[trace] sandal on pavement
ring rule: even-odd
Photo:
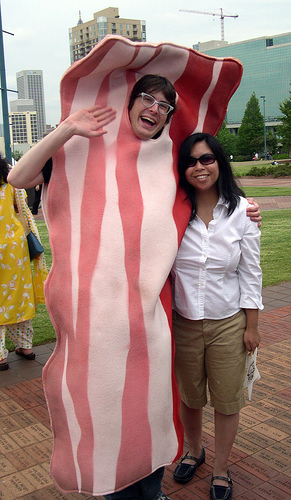
[[[205,462],[205,451],[203,447],[202,448],[201,454],[199,458],[194,457],[189,455],[188,451],[182,458],[180,462],[176,468],[173,476],[175,481],[182,483],[185,483],[191,480],[194,476],[197,468]],[[186,459],[190,459],[194,461],[196,463],[192,464],[194,465],[182,462]]]
[[[4,363],[0,363],[0,371],[3,371],[8,370],[9,366],[8,362],[7,361]]]
[[[232,498],[232,485],[233,483],[231,479],[229,471],[227,471],[227,477],[221,476],[212,476],[211,480],[210,497],[211,500],[231,500]],[[223,480],[228,483],[228,486],[216,485],[213,484],[213,481],[217,479]]]
[[[18,355],[23,357],[28,360],[34,360],[35,358],[35,354],[34,352],[27,354],[25,354],[22,350],[18,349],[15,349],[15,353]]]

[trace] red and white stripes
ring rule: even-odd
[[[177,152],[182,140],[197,128],[215,134],[223,120],[228,100],[238,85],[241,77],[241,64],[233,59],[216,60],[182,47],[166,44],[133,43],[120,37],[107,37],[85,58],[74,64],[65,74],[61,85],[62,119],[75,110],[98,103],[110,105],[117,110],[117,119],[108,126],[108,135],[90,140],[75,136],[53,157],[53,174],[47,191],[44,195],[53,257],[53,266],[46,284],[47,305],[57,333],[57,346],[44,371],[44,385],[53,428],[54,442],[51,469],[54,480],[62,492],[77,491],[100,495],[125,488],[163,465],[171,463],[182,451],[183,433],[178,414],[179,398],[173,371],[173,351],[171,331],[171,289],[168,276],[189,217],[189,208],[177,186]],[[136,80],[146,73],[162,74],[173,82],[178,94],[178,111],[156,141],[140,141],[132,132],[127,113],[128,96]]]

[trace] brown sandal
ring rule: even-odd
[[[23,357],[28,360],[34,360],[35,358],[35,354],[34,352],[27,354],[26,354],[22,351],[18,349],[15,349],[15,353],[18,355]]]

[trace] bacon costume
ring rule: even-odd
[[[108,105],[117,110],[117,119],[107,127],[108,133],[102,137],[90,139],[74,135],[54,156],[51,180],[43,195],[43,200],[53,256],[53,265],[46,284],[47,306],[57,334],[56,349],[44,369],[43,380],[53,430],[54,444],[51,462],[51,474],[59,489],[65,492],[77,491],[94,495],[102,495],[123,489],[161,467],[171,463],[182,454],[183,431],[179,418],[179,398],[173,368],[174,353],[171,329],[171,285],[168,277],[189,218],[190,208],[183,193],[178,189],[177,154],[182,140],[195,131],[205,131],[216,135],[224,118],[229,100],[239,84],[242,73],[241,62],[231,58],[217,59],[171,43],[135,43],[118,36],[107,36],[84,58],[73,64],[66,72],[61,83],[62,120],[75,111],[95,104]],[[127,111],[128,100],[132,87],[141,76],[150,73],[165,76],[173,83],[177,92],[177,111],[158,139],[142,141],[133,134]]]

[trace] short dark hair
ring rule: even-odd
[[[130,95],[128,107],[128,111],[131,110],[137,97],[143,92],[150,93],[160,92],[160,91],[164,93],[165,97],[169,103],[174,108],[167,116],[166,124],[168,123],[171,117],[176,109],[176,92],[174,87],[172,83],[166,78],[162,76],[152,74],[148,74],[140,78],[135,84],[132,90]]]
[[[195,144],[202,141],[206,142],[215,156],[219,167],[219,176],[216,184],[218,195],[224,197],[225,201],[229,203],[228,211],[228,215],[231,215],[239,202],[239,197],[245,195],[241,188],[236,183],[228,157],[218,140],[213,136],[207,133],[195,133],[184,140],[180,148],[178,167],[180,179],[179,180],[180,185],[185,191],[192,205],[192,212],[190,221],[195,218],[197,209],[196,203],[195,188],[188,183],[185,173],[189,166],[192,148]]]
[[[8,163],[7,160],[0,155],[0,186],[7,182],[7,178],[10,168]]]

